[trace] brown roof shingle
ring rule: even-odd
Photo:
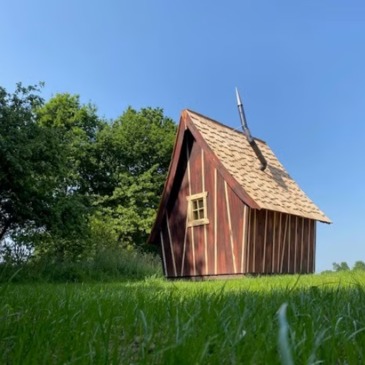
[[[227,170],[257,204],[260,208],[287,213],[312,219],[328,223],[331,223],[330,219],[313,203],[299,187],[286,171],[267,144],[259,139],[255,139],[268,164],[264,171],[260,171],[260,163],[243,133],[232,129],[219,123],[192,111],[186,110],[191,120],[215,155],[216,155]]]

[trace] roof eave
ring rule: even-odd
[[[171,190],[172,185],[175,177],[178,161],[180,155],[185,132],[186,128],[186,125],[183,119],[183,112],[181,115],[176,136],[170,164],[165,182],[158,209],[157,210],[156,218],[147,242],[149,244],[153,244],[156,238],[157,231],[162,221],[165,208],[169,198]]]

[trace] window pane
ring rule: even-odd
[[[205,219],[207,217],[206,208],[206,202],[204,197],[199,197],[201,198],[193,199],[190,202],[190,218],[192,221],[201,220]]]

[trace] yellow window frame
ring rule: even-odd
[[[207,198],[208,192],[201,192],[203,193],[194,194],[187,197],[188,205],[188,227],[209,224],[209,220],[207,217]]]

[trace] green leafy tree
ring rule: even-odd
[[[356,261],[353,267],[353,270],[356,271],[365,271],[365,262],[361,261]]]
[[[13,95],[0,86],[0,242],[11,232],[23,229],[46,227],[49,223],[54,200],[53,192],[58,183],[57,178],[62,169],[63,153],[58,142],[58,136],[52,128],[41,128],[36,122],[35,110],[43,105],[43,101],[39,94],[39,88],[35,86],[24,87],[19,83]]]
[[[161,109],[144,108],[139,111],[129,108],[112,124],[99,119],[93,105],[82,105],[78,96],[67,94],[58,94],[46,103],[39,95],[39,88],[31,86],[26,88],[19,85],[13,95],[0,88],[0,242],[7,236],[24,247],[34,249],[35,255],[59,261],[71,259],[75,260],[95,253],[97,249],[96,239],[107,235],[106,243],[117,242],[117,246],[124,245],[143,245],[151,228],[170,161],[176,130],[174,122],[164,116]]]
[[[95,224],[102,222],[115,236],[118,242],[127,245],[144,245],[150,231],[163,187],[171,156],[176,130],[176,125],[171,119],[164,116],[162,109],[156,109],[148,108],[137,111],[129,107],[124,114],[112,124],[103,128],[98,135],[92,160],[94,165],[90,170],[90,187],[97,198],[95,202],[96,210],[94,217]]]
[[[342,271],[349,271],[350,269],[347,263],[346,262],[342,262],[340,263],[333,263],[333,270],[337,272]]]
[[[82,105],[79,96],[65,93],[63,94],[57,94],[41,107],[37,111],[38,122],[40,126],[50,127],[57,131],[61,136],[60,142],[65,153],[67,155],[65,172],[63,178],[64,184],[63,188],[69,192],[73,192],[78,191],[84,194],[88,189],[87,184],[88,178],[82,173],[85,169],[84,165],[88,165],[88,159],[90,155],[91,146],[95,142],[98,131],[103,125],[103,123],[96,114],[96,107],[90,104]]]
[[[85,167],[90,165],[88,161],[92,147],[96,140],[97,133],[103,124],[97,116],[95,107],[91,105],[82,105],[78,95],[58,94],[43,105],[37,109],[38,125],[44,128],[52,128],[60,137],[60,146],[63,152],[64,160],[63,172],[59,179],[57,188],[53,191],[56,201],[53,211],[49,229],[50,235],[38,235],[37,244],[37,253],[43,256],[47,254],[58,260],[71,259],[77,259],[90,253],[90,233],[89,218],[91,210],[91,197],[89,193],[88,178],[84,173]]]

